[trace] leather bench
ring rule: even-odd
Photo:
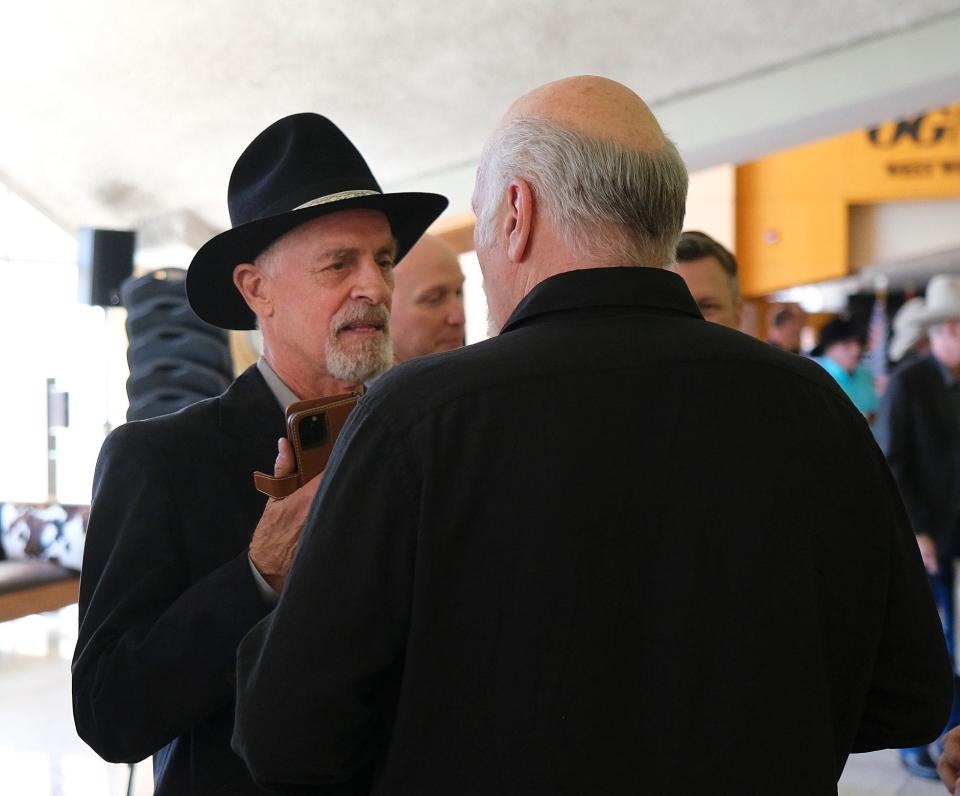
[[[35,613],[60,609],[78,601],[80,576],[78,572],[48,561],[28,559],[24,560],[0,560],[0,621],[6,621]]]

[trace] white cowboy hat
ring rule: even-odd
[[[926,331],[918,321],[925,311],[925,302],[923,297],[915,297],[904,303],[896,313],[892,321],[893,333],[889,347],[888,356],[891,361],[898,361],[918,342],[925,336]]]
[[[924,311],[917,317],[917,323],[925,330],[939,323],[954,320],[960,320],[960,276],[952,274],[941,274],[931,278],[927,287]]]

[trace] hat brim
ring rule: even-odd
[[[925,330],[913,325],[908,328],[894,333],[889,346],[888,355],[889,359],[894,362],[900,361],[913,346],[925,337]]]
[[[825,355],[827,349],[836,344],[851,341],[859,342],[861,346],[865,346],[866,342],[862,335],[853,335],[851,336],[844,336],[821,341],[810,350],[810,356],[816,357]]]
[[[923,329],[924,331],[935,325],[951,321],[960,320],[960,305],[949,309],[945,307],[929,309],[915,318],[913,324]]]
[[[256,318],[233,283],[233,271],[237,265],[252,261],[275,240],[296,227],[320,216],[353,209],[371,209],[383,212],[387,217],[398,246],[397,257],[398,263],[447,206],[449,200],[438,194],[407,192],[361,196],[286,212],[240,225],[217,235],[199,249],[189,266],[186,279],[186,291],[190,305],[201,319],[220,328],[242,330],[256,328]]]

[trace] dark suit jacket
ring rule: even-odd
[[[476,795],[686,794],[700,786],[721,794],[831,795],[849,752],[930,742],[946,722],[952,683],[943,638],[916,544],[885,463],[862,416],[820,366],[702,319],[681,278],[664,270],[633,268],[573,272],[545,280],[524,299],[498,338],[401,366],[381,377],[355,412],[334,451],[279,605],[241,642],[235,743],[259,781],[281,793],[324,793],[371,763],[377,767],[375,794]]]
[[[934,538],[941,559],[959,555],[957,530],[960,501],[960,424],[941,370],[931,354],[894,371],[880,406],[876,424],[877,438],[886,455],[916,533],[928,533]]]
[[[255,587],[247,556],[247,547],[266,500],[253,487],[252,473],[256,469],[272,472],[277,438],[284,433],[282,411],[255,366],[240,376],[222,396],[195,404],[175,414],[121,426],[107,437],[98,460],[81,580],[79,638],[73,665],[74,715],[79,734],[99,755],[112,762],[135,762],[153,754],[157,796],[260,794],[241,760],[228,748],[233,722],[236,648],[241,637],[270,610]]]

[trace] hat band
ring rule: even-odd
[[[314,199],[293,208],[293,210],[298,210],[338,201],[341,201],[366,196],[381,195],[378,191],[358,189],[339,192]]]

